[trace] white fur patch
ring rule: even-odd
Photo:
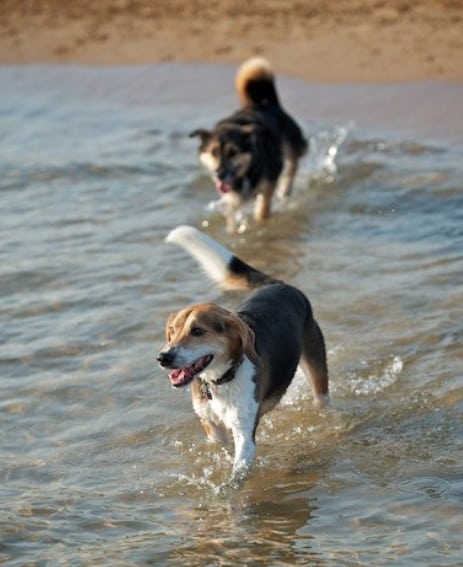
[[[182,247],[194,257],[212,280],[220,284],[225,281],[228,271],[228,266],[234,255],[226,248],[205,234],[190,226],[186,225],[181,225],[170,232],[166,239],[167,243],[174,243]]]
[[[241,473],[251,468],[255,453],[255,445],[253,437],[259,406],[255,398],[255,383],[254,378],[256,370],[254,364],[245,356],[243,362],[237,371],[235,378],[229,382],[218,386],[210,385],[212,398],[209,402],[212,411],[220,422],[224,424],[226,428],[232,432],[235,448],[235,453],[233,469],[235,474]]]

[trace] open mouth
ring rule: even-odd
[[[225,179],[221,180],[217,180],[215,184],[217,191],[220,195],[223,195],[228,193],[233,190],[233,180],[232,176],[227,176]]]
[[[169,377],[173,386],[178,387],[182,387],[186,385],[191,382],[196,375],[202,371],[209,365],[213,358],[212,354],[201,357],[192,364],[183,368],[173,370],[169,373]]]

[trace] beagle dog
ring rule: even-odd
[[[314,316],[308,299],[299,289],[277,280],[245,263],[209,236],[189,226],[179,226],[168,235],[167,241],[181,246],[197,260],[209,277],[225,290],[256,289],[233,313],[211,302],[188,306],[169,316],[165,329],[167,342],[156,358],[162,367],[168,371],[171,384],[178,389],[191,383],[193,405],[209,440],[226,443],[230,432],[234,443],[233,477],[238,480],[246,477],[252,466],[255,454],[255,434],[260,418],[277,404],[287,389],[299,364],[307,377],[316,403],[325,404],[328,400],[328,375],[324,337]]]

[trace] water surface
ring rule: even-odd
[[[0,166],[0,561],[7,565],[373,565],[461,565],[463,422],[462,337],[463,221],[463,88],[458,85],[322,86],[280,78],[282,98],[311,138],[311,154],[302,165],[294,197],[261,227],[246,218],[239,234],[228,235],[214,203],[214,189],[196,162],[196,142],[187,137],[192,128],[208,126],[234,108],[233,68],[201,65],[163,65],[151,67],[97,68],[42,66],[0,68],[1,161]],[[217,292],[183,251],[163,243],[168,230],[185,222],[204,229],[247,261],[305,289],[327,338],[333,405],[327,410],[314,410],[307,387],[299,374],[282,405],[263,420],[258,433],[258,452],[254,473],[239,492],[224,488],[231,472],[230,452],[206,444],[187,391],[173,391],[154,358],[162,344],[165,316],[188,303],[211,300],[232,308],[243,296]]]

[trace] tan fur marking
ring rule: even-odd
[[[201,152],[199,156],[200,163],[209,171],[214,173],[217,169],[218,165],[218,161],[216,157],[212,155],[212,154],[208,147],[208,150],[206,151]]]
[[[221,285],[222,289],[227,290],[246,290],[250,289],[249,285],[245,277],[240,276],[233,274],[228,274],[225,282]]]
[[[271,208],[271,201],[273,194],[275,190],[275,184],[267,182],[261,185],[256,201],[254,212],[254,217],[257,221],[261,221],[266,219],[270,216]]]
[[[270,63],[265,58],[259,57],[254,57],[243,63],[237,73],[235,80],[235,84],[238,95],[242,104],[245,106],[250,102],[246,93],[247,82],[254,80],[261,78],[273,79],[274,75]]]
[[[305,375],[311,386],[315,403],[322,405],[327,401],[329,392],[328,377],[328,373],[325,348],[322,333],[315,319],[304,330],[304,342],[300,361],[300,365]]]
[[[168,343],[165,348],[169,348],[174,345],[187,348],[190,342],[197,344],[203,342],[207,344],[213,343],[222,351],[217,358],[224,362],[231,360],[238,361],[245,353],[251,361],[256,361],[258,357],[254,347],[254,333],[237,315],[213,303],[205,303],[187,307],[169,317],[166,326],[166,336]],[[191,335],[191,329],[194,325],[203,328],[208,332],[199,337]]]

